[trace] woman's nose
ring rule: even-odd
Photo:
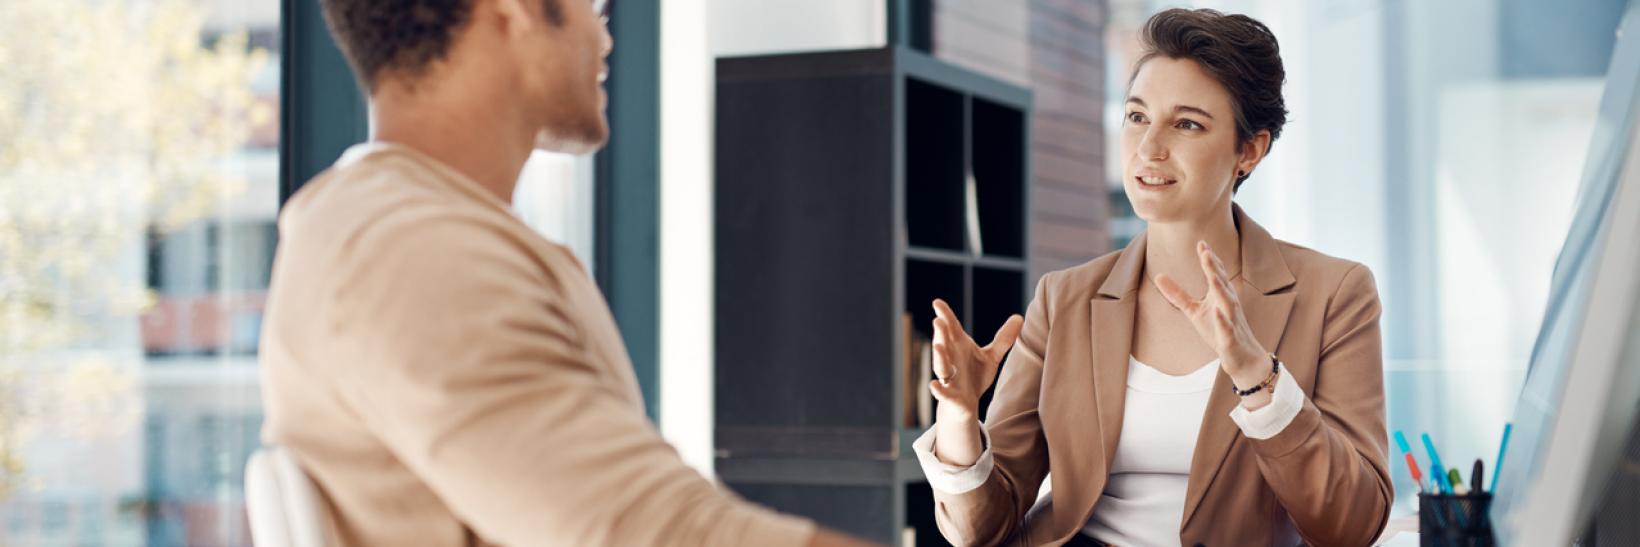
[[[1156,135],[1153,129],[1147,129],[1142,136],[1137,149],[1138,154],[1144,159],[1153,160],[1163,160],[1167,158],[1168,153],[1167,148],[1158,135]]]

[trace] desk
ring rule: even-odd
[[[1392,517],[1376,542],[1374,543],[1375,547],[1415,547],[1419,545],[1419,524],[1417,512],[1413,512],[1399,517]]]

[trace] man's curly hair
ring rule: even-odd
[[[413,79],[421,75],[430,64],[444,57],[448,52],[458,31],[465,27],[470,17],[474,0],[321,0],[322,11],[330,31],[361,84],[369,92],[374,92],[380,72],[389,71]],[[542,0],[545,16],[554,25],[562,25],[563,15],[558,0]]]

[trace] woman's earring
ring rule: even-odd
[[[1239,171],[1238,169],[1237,174],[1238,178],[1245,177],[1246,175],[1247,174],[1243,171]]]

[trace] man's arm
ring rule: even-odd
[[[345,397],[392,452],[442,499],[453,512],[485,540],[505,544],[617,545],[795,545],[841,540],[828,534],[815,535],[812,523],[752,506],[719,489],[687,466],[660,436],[609,368],[631,364],[602,362],[586,351],[584,321],[565,302],[558,276],[585,274],[543,264],[502,230],[471,219],[425,219],[362,236],[337,297],[336,333],[350,345],[336,372]]]
[[[866,542],[825,529],[818,529],[813,536],[808,545],[811,547],[873,547],[879,544]]]

